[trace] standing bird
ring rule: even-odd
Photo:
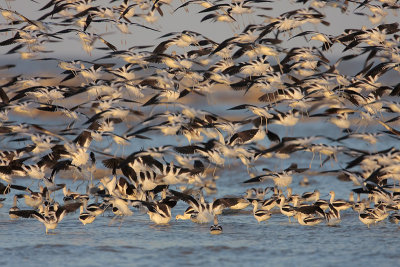
[[[259,204],[257,200],[253,200],[252,202],[253,208],[253,215],[259,223],[263,221],[264,221],[268,220],[271,216],[271,212],[267,211],[269,210],[258,209]]]
[[[329,193],[331,197],[330,200],[330,205],[331,205],[338,211],[349,209],[349,208],[353,206],[347,201],[339,199],[338,200],[334,200],[335,196],[335,192],[334,191],[330,191]]]
[[[57,203],[54,206],[55,211],[48,211],[45,207],[45,211],[43,215],[37,212],[32,213],[32,217],[43,223],[46,229],[46,234],[48,234],[48,230],[54,230],[64,217],[67,211],[64,207],[59,207]]]
[[[85,198],[83,201],[83,205],[80,206],[80,212],[79,219],[84,225],[92,223],[95,219],[96,217],[97,216],[87,210],[87,201]]]
[[[17,204],[18,197],[16,194],[13,199],[13,205],[9,210],[9,217],[12,219],[17,219],[20,217],[14,214],[13,213],[13,212],[18,211],[19,211],[19,207],[18,209]]]
[[[281,194],[280,199],[279,207],[282,214],[287,216],[289,220],[289,222],[291,222],[290,217],[293,217],[296,213],[296,211],[294,207],[290,205],[286,204],[285,206],[285,196]],[[298,205],[297,204],[296,202],[294,206]]]

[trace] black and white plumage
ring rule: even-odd
[[[167,224],[170,222],[171,218],[171,208],[172,208],[176,205],[177,201],[178,200],[174,197],[165,197],[165,198],[159,201],[155,202],[139,201],[139,203],[146,207],[148,211],[147,212],[148,215],[151,220],[152,221],[156,224]]]
[[[79,219],[84,225],[92,223],[96,218],[96,216],[86,211],[85,212],[82,205],[82,209],[79,216]]]
[[[335,193],[334,191],[330,191],[329,193],[331,197],[329,202],[335,209],[339,211],[344,210],[351,208],[351,204],[347,201],[338,199],[339,200],[335,200]]]
[[[289,222],[291,222],[290,217],[292,217],[296,215],[296,211],[295,207],[292,206],[288,204],[285,204],[285,196],[281,195],[280,198],[280,200],[279,207],[282,214],[288,217]]]
[[[41,213],[35,211],[29,216],[33,218],[34,218],[43,223],[46,229],[46,234],[47,234],[49,230],[53,230],[57,227],[58,223],[62,221],[64,217],[67,213],[75,210],[81,206],[81,203],[80,203],[73,205],[67,205],[61,206],[57,203],[52,204],[54,205],[46,206],[44,207],[44,211],[45,212]]]
[[[285,187],[289,186],[292,182],[293,177],[291,176],[296,173],[303,172],[308,169],[301,168],[303,169],[297,167],[297,164],[294,163],[283,171],[281,172],[272,172],[267,169],[263,169],[268,172],[267,173],[267,174],[256,176],[243,182],[244,183],[262,182],[266,180],[267,179],[272,179],[277,187]]]
[[[16,194],[13,199],[13,205],[9,210],[9,217],[12,219],[16,219],[19,217],[13,213],[16,211],[19,211],[20,210],[17,206],[17,202],[18,198]]]
[[[214,217],[214,223],[211,227],[210,225],[210,234],[214,235],[218,235],[222,233],[223,229],[221,225],[218,224],[218,219],[216,214]]]
[[[258,222],[260,223],[260,222],[268,220],[271,216],[271,212],[269,210],[261,209],[257,208],[259,207],[259,203],[258,200],[254,200],[252,201],[253,209],[253,215]]]
[[[173,190],[169,190],[173,195],[189,204],[195,212],[191,216],[191,221],[198,223],[207,223],[214,219],[214,215],[220,214],[225,207],[223,200],[217,199],[210,203],[204,201],[204,200],[201,196],[201,200],[197,200],[191,196],[184,193]]]
[[[48,215],[44,215],[37,213],[35,213],[31,216],[34,218],[43,223],[46,229],[46,235],[48,232],[48,230],[54,230],[57,226],[59,222],[63,219],[66,212],[66,210],[61,210],[58,212],[51,213]]]
[[[311,216],[310,215],[306,215],[303,213],[297,213],[295,216],[297,219],[299,223],[299,224],[307,226],[313,226],[319,224],[325,220],[324,218]]]

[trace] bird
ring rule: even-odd
[[[390,222],[395,224],[399,224],[400,220],[400,215],[398,213],[394,213],[389,216],[389,220]]]
[[[192,207],[195,212],[191,214],[191,221],[202,224],[203,223],[207,223],[213,220],[214,216],[221,213],[225,206],[221,200],[222,199],[217,199],[210,203],[205,202],[202,196],[200,200],[197,200],[190,195],[177,191],[169,189],[169,191],[175,196],[181,200],[185,201],[187,203]]]
[[[339,224],[341,222],[340,211],[335,208],[332,204],[329,204],[329,210],[328,214],[327,212],[325,218],[326,216],[327,225],[332,226]]]
[[[308,177],[304,176],[302,180],[300,182],[299,180],[299,184],[301,187],[305,187],[310,185],[310,181],[309,181]]]
[[[193,207],[191,206],[190,206],[185,210],[184,214],[180,215],[181,214],[176,215],[176,220],[187,220],[191,219],[191,215],[195,213],[197,213]]]
[[[83,224],[84,225],[92,223],[96,218],[96,215],[95,215],[87,210],[87,199],[84,199],[82,205],[80,206],[80,210],[79,219]]]
[[[259,209],[258,210],[259,204],[260,203],[256,200],[254,200],[252,201],[253,209],[253,215],[259,223],[263,221],[264,221],[268,220],[271,216],[271,212],[267,210]]]
[[[88,212],[84,211],[83,206],[81,206],[81,210],[80,212],[79,219],[84,225],[92,223],[96,218],[96,216],[92,215]]]
[[[292,175],[299,172],[303,172],[307,169],[303,169],[297,168],[297,164],[294,163],[284,170],[280,172],[273,172],[265,168],[262,170],[267,171],[267,174],[257,176],[243,182],[243,183],[260,182],[261,182],[267,179],[272,179],[277,187],[287,187],[292,183],[292,179],[293,179]]]
[[[318,224],[324,221],[324,218],[311,216],[303,213],[298,212],[300,213],[296,213],[294,217],[298,219],[299,224],[307,226],[313,226]]]
[[[276,205],[277,207],[277,200],[274,196],[265,200],[261,203],[261,207],[260,209],[269,211],[273,209]]]
[[[283,195],[281,195],[279,199],[280,199],[279,207],[282,214],[288,217],[289,222],[291,222],[290,217],[293,217],[296,213],[296,211],[294,207],[290,205],[286,204],[285,206],[285,196]],[[297,204],[296,202],[294,206],[298,205]]]
[[[304,202],[313,202],[317,201],[320,197],[320,191],[317,189],[315,189],[314,192],[306,192],[302,194],[301,199]]]
[[[133,212],[130,208],[131,201],[126,200],[118,197],[119,196],[113,196],[107,199],[107,205],[111,205],[113,213],[118,216],[132,216],[133,214]]]
[[[98,216],[104,213],[106,207],[102,204],[94,203],[92,203],[86,206],[86,208],[87,212],[92,215],[97,216]]]
[[[46,208],[44,214],[38,213],[39,212],[34,212],[31,216],[36,219],[40,222],[44,224],[46,231],[47,235],[49,230],[54,230],[57,226],[59,222],[61,222],[68,210],[61,206],[60,206],[56,203],[54,206],[55,210],[49,212]]]
[[[334,191],[330,191],[329,193],[331,197],[329,203],[338,211],[346,210],[347,209],[351,208],[351,204],[347,201],[343,200],[335,200],[335,193]]]
[[[162,200],[155,202],[139,201],[139,203],[143,205],[148,209],[147,213],[149,216],[150,220],[154,222],[156,224],[167,224],[170,222],[171,218],[171,208],[172,208],[176,205],[177,201],[178,200],[174,197],[167,197],[165,196]]]
[[[223,229],[221,225],[218,224],[218,220],[217,215],[214,215],[214,223],[211,227],[210,225],[210,234],[214,235],[218,235],[222,233]]]
[[[303,204],[298,207],[294,207],[296,214],[302,213],[304,215],[300,216],[301,218],[312,217],[321,217],[326,219],[327,215],[324,211],[324,210],[319,207],[318,205],[314,204],[309,205]]]
[[[369,229],[370,227],[370,225],[376,223],[376,219],[377,219],[375,215],[369,212],[360,212],[358,217],[360,221],[368,226]]]
[[[238,197],[226,197],[218,199],[223,203],[223,204],[225,207],[233,210],[240,210],[244,209],[251,204],[249,200],[244,198]]]
[[[12,219],[16,219],[20,217],[16,215],[12,212],[18,211],[20,209],[17,207],[17,203],[18,197],[16,194],[13,198],[13,205],[9,210],[9,217]]]

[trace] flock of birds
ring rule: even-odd
[[[19,54],[24,61],[57,63],[56,77],[37,74],[13,74],[6,72],[18,66],[10,64],[0,66],[0,131],[1,139],[0,162],[0,192],[3,196],[0,205],[8,198],[14,199],[9,212],[10,219],[35,218],[45,225],[46,231],[55,229],[65,216],[74,216],[79,208],[79,221],[88,225],[105,212],[120,216],[132,216],[135,209],[147,212],[151,221],[157,224],[168,224],[172,217],[172,210],[180,200],[190,205],[176,220],[190,220],[196,223],[212,223],[210,234],[222,233],[218,218],[252,207],[248,212],[260,223],[278,214],[293,218],[300,224],[308,226],[324,223],[334,226],[341,222],[341,211],[353,208],[361,222],[369,226],[389,218],[394,223],[400,222],[400,194],[397,189],[400,179],[400,150],[390,144],[399,142],[400,133],[395,124],[399,120],[400,104],[395,101],[400,94],[400,30],[398,22],[386,22],[389,13],[397,13],[400,6],[397,0],[361,1],[295,1],[302,7],[274,16],[271,0],[186,0],[177,5],[169,0],[112,0],[108,2],[91,0],[51,0],[38,10],[44,14],[39,18],[29,17],[11,6],[1,7],[2,23],[0,49],[9,49],[5,55]],[[228,39],[217,42],[200,33],[188,30],[162,34],[156,21],[167,13],[192,12],[200,7],[201,23],[226,23],[234,31]],[[310,187],[307,176],[336,175],[342,180],[353,181],[349,200],[335,199],[335,191],[330,191],[330,199],[322,199],[318,189],[298,195],[293,193],[293,176],[306,174],[299,184]],[[129,35],[137,27],[149,32],[160,34],[161,41],[155,45],[139,45],[121,50],[106,33],[98,32],[109,24],[122,34]],[[335,36],[316,30],[330,25],[324,13],[325,9],[337,9],[349,16],[369,18],[372,27],[350,28]],[[205,197],[218,193],[217,179],[226,179],[226,172],[233,168],[246,169],[242,187],[249,186],[242,195],[231,195],[207,201]],[[101,58],[68,61],[48,54],[57,54],[49,48],[70,39],[80,39],[81,48],[90,56],[94,50],[104,53]],[[317,126],[313,135],[293,136],[293,127],[300,125],[307,129],[310,121]],[[73,177],[72,186],[57,182],[61,175]],[[272,169],[272,161],[290,162],[291,158],[296,162]],[[341,64],[356,63],[350,74],[345,74]],[[18,184],[18,176],[33,180],[29,186]],[[233,95],[238,104],[216,112],[230,103],[228,97]],[[339,50],[340,56],[330,61],[328,54]],[[244,26],[246,18],[263,20]],[[110,171],[100,177],[95,175],[104,167]],[[382,138],[388,146],[376,151],[377,144],[382,145]],[[337,169],[323,170],[329,163]],[[18,207],[22,198],[26,207]]]

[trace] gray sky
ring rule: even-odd
[[[130,26],[131,34],[122,34],[113,26],[105,28],[106,23],[93,23],[87,31],[103,34],[105,39],[120,49],[126,49],[135,45],[156,45],[166,39],[158,39],[161,35],[171,32],[190,30],[200,33],[216,42],[220,42],[240,32],[248,23],[261,23],[264,19],[256,15],[278,16],[285,12],[305,7],[310,5],[295,4],[291,1],[276,1],[272,3],[263,3],[256,6],[272,7],[274,10],[256,10],[255,14],[245,15],[237,17],[236,30],[226,23],[215,23],[210,21],[200,22],[207,13],[197,13],[204,8],[194,4],[188,6],[188,12],[183,8],[173,13],[174,9],[181,5],[181,1],[172,0],[171,5],[162,5],[164,16],[159,18],[155,25],[146,24],[142,18],[137,18],[131,21],[145,24],[161,31],[155,32],[135,26]],[[368,28],[376,26],[371,24],[367,17],[353,14],[356,5],[350,4],[350,9],[343,13],[338,9],[328,6],[320,10],[327,16],[326,20],[330,22],[330,27],[322,25],[315,26],[311,25],[293,31],[293,35],[298,33],[302,30],[317,30],[324,33],[334,35],[341,34],[345,28],[360,28],[364,25]],[[42,57],[59,57],[63,59],[87,59],[92,60],[104,56],[106,51],[96,50],[90,55],[83,51],[78,37],[74,32],[64,36],[62,42],[45,45],[56,53],[43,54]],[[10,1],[0,0],[0,7],[17,11],[30,19],[36,19],[50,10],[37,11],[49,1],[36,0],[40,4],[27,0],[16,0]],[[7,63],[20,61],[19,54],[3,55],[14,46],[0,47],[1,61]],[[303,38],[295,38],[282,45],[290,47],[306,45]],[[382,22],[389,23],[399,21],[398,17],[389,11],[388,15]],[[92,5],[107,6],[116,6],[119,2],[108,4],[109,1],[92,1]],[[47,62],[35,62],[33,66],[38,69],[46,68],[51,65]],[[0,33],[0,41],[10,38],[11,34]],[[337,50],[327,52],[328,56],[341,51],[342,46]],[[320,42],[311,40],[310,45],[320,46]],[[365,7],[356,11],[370,13]],[[97,40],[95,47],[105,46]],[[64,29],[59,27],[53,27],[53,31]],[[5,19],[0,16],[0,22],[4,23]],[[32,63],[25,62],[28,69]],[[51,21],[48,17],[47,21]]]

